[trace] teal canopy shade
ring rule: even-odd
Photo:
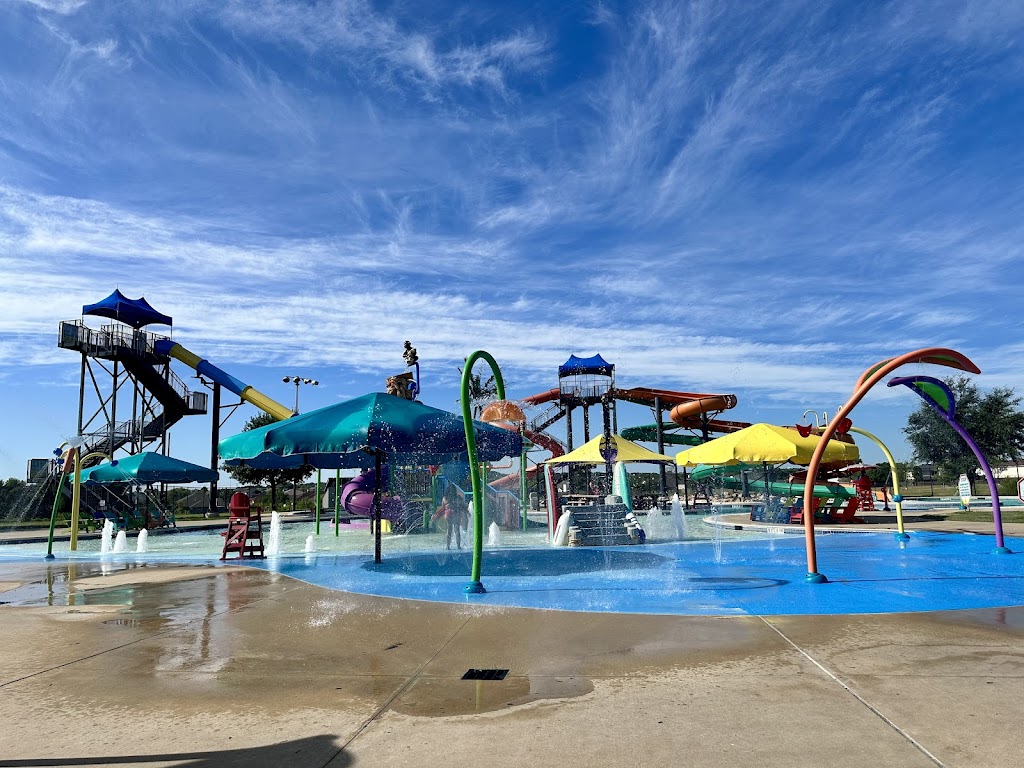
[[[157,311],[142,296],[138,299],[128,299],[116,288],[113,293],[100,301],[93,304],[83,306],[82,314],[110,318],[129,325],[137,329],[150,324],[172,325],[172,318]]]
[[[241,464],[263,468],[277,468],[306,465],[324,468],[373,467],[375,451],[384,454],[386,460],[431,465],[466,459],[465,432],[461,416],[413,401],[382,393],[373,393],[226,438],[219,443],[219,454],[229,464]],[[522,440],[515,432],[474,421],[480,461],[491,461],[521,453]]]
[[[102,484],[133,481],[144,484],[157,483],[170,483],[211,482],[218,479],[219,473],[215,470],[178,459],[151,452],[144,452],[99,465],[82,471],[81,482],[92,484]]]

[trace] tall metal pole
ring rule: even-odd
[[[380,450],[375,450],[375,475],[376,479],[373,497],[375,523],[374,548],[374,563],[379,565],[382,561],[381,551],[382,527],[382,506],[381,502],[382,490],[382,459]]]
[[[219,383],[214,382],[213,388],[212,407],[211,448],[210,468],[215,471],[218,469],[218,452],[220,428],[221,387]],[[218,512],[217,503],[218,489],[218,480],[214,479],[210,484],[209,517],[214,518]]]
[[[605,473],[604,492],[606,496],[612,494],[614,485],[613,480],[614,463],[613,458],[613,439],[610,421],[605,418],[603,428],[603,441],[605,449],[604,453],[605,465]]]
[[[315,508],[315,535],[320,536],[321,507],[321,471],[318,467],[316,477]]]
[[[77,429],[76,434],[81,435],[83,430],[84,408],[84,392],[85,378],[87,362],[86,353],[83,351],[81,356],[80,382]]]
[[[656,436],[658,453],[664,455],[664,433],[662,423],[662,406],[660,396],[655,395],[654,402],[654,408],[656,419]],[[659,465],[660,473],[659,494],[661,498],[667,496],[667,485],[666,468],[664,464]]]
[[[336,537],[340,536],[339,526],[340,502],[341,489],[340,486],[340,469],[336,469],[335,477],[334,496],[334,519],[335,535]]]
[[[525,423],[520,423],[519,428],[520,436],[524,443],[520,456],[520,512],[521,518],[520,522],[522,531],[526,531],[528,526],[528,514],[529,510],[527,472],[527,457],[524,432],[525,428]]]
[[[113,457],[115,449],[115,442],[117,407],[117,396],[119,380],[119,361],[115,359],[113,365],[113,390],[111,398],[110,426],[109,431],[109,454]]]

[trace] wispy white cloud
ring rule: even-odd
[[[89,0],[13,0],[13,2],[33,6],[44,11],[65,15],[74,13],[83,7],[88,4]]]
[[[21,52],[0,65],[0,376],[11,387],[27,366],[48,381],[64,381],[68,356],[53,345],[56,323],[118,286],[176,317],[175,337],[216,362],[260,372],[287,366],[332,367],[347,390],[392,368],[402,340],[411,337],[443,386],[454,387],[457,363],[477,345],[497,355],[517,393],[552,386],[553,369],[571,352],[601,352],[618,364],[622,384],[741,393],[745,407],[832,406],[866,365],[904,348],[948,343],[983,361],[992,381],[1022,386],[1014,360],[1016,275],[1024,262],[1018,114],[1001,106],[1015,95],[1024,69],[1016,44],[1024,16],[1007,3],[939,4],[907,0],[859,9],[800,0],[757,6],[708,0],[553,7],[543,18],[518,5],[453,7],[377,5],[364,0],[139,3],[35,1],[0,6],[0,44]]]
[[[409,30],[393,16],[379,11],[366,0],[342,0],[313,4],[266,0],[255,3],[235,1],[216,5],[221,16],[231,28],[275,41],[305,46],[310,52],[340,53],[349,56],[351,65],[387,83],[402,81],[416,84],[426,93],[437,96],[436,87],[444,85],[481,86],[503,95],[508,95],[507,81],[510,74],[535,71],[543,66],[547,57],[547,44],[543,37],[527,27],[482,43],[464,44],[447,42],[451,39],[441,28]]]

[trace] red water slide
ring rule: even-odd
[[[551,453],[552,458],[564,455],[566,451],[566,447],[562,442],[545,432],[533,430],[526,428],[523,435],[534,444]],[[544,392],[523,398],[521,402],[526,405],[537,405],[557,399],[559,395],[559,389],[555,388]],[[519,484],[519,473],[512,473],[490,483],[491,487],[499,489],[506,488],[517,488]],[[537,466],[527,469],[527,476],[528,480],[537,472]],[[495,425],[510,428],[498,421]]]
[[[522,398],[521,402],[527,405],[536,405],[557,399],[560,395],[560,391],[557,387],[541,393],[540,393]]]

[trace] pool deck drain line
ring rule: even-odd
[[[408,679],[392,696],[379,707],[357,728],[355,733],[343,744],[339,750],[324,763],[325,768],[334,760],[345,752],[352,743],[376,720],[388,709],[395,700],[409,689],[418,679],[423,672],[451,643],[462,631],[474,616],[470,616],[465,619],[455,631]]]
[[[940,768],[948,768],[944,763],[893,721],[807,652],[798,645],[776,626],[763,616],[757,617],[775,632],[787,643],[828,677],[840,686],[864,706]]]

